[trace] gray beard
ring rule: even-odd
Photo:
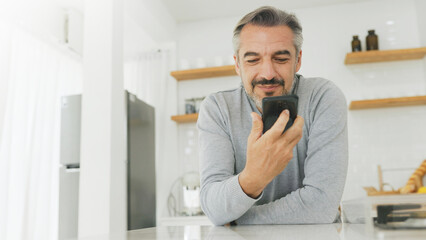
[[[246,93],[253,101],[258,109],[262,110],[262,99],[257,96],[254,92],[254,88],[251,89],[253,90],[249,93],[243,85],[243,87]],[[281,96],[287,95],[289,94],[287,90],[285,89],[285,85],[284,83],[283,90],[281,93]]]

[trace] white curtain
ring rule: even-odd
[[[2,68],[8,71],[0,71],[2,82],[7,82],[8,85],[3,123],[1,134],[0,147],[0,239],[57,239],[58,197],[59,141],[60,96],[62,95],[62,84],[67,81],[82,82],[82,68],[79,60],[57,45],[40,40],[27,32],[0,21],[0,43],[1,49],[9,49],[5,52],[9,55],[6,67],[4,62],[0,62]]]
[[[125,89],[134,94],[140,99],[157,108],[165,106],[166,96],[168,89],[168,81],[170,70],[170,54],[169,50],[159,50],[157,51],[152,51],[139,54],[138,56],[127,60],[124,64],[124,83]]]
[[[124,62],[124,83],[125,89],[134,94],[140,99],[155,107],[156,155],[157,214],[157,221],[166,209],[166,201],[169,189],[163,187],[170,185],[170,175],[174,179],[176,168],[172,167],[176,161],[177,135],[177,125],[169,118],[177,113],[177,81],[170,76],[170,72],[173,66],[171,66],[173,57],[172,50],[164,49],[158,51],[146,52]]]

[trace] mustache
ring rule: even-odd
[[[268,80],[268,79],[263,78],[260,80],[253,80],[252,83],[251,82],[253,88],[257,85],[279,85],[284,86],[284,80],[282,79],[273,78]]]

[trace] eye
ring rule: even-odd
[[[290,59],[286,58],[275,58],[275,62],[276,61],[280,63],[284,63],[288,61]]]
[[[248,59],[247,62],[250,63],[255,63],[260,59]]]

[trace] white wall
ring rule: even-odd
[[[424,16],[418,15],[426,11],[425,5],[421,1],[382,0],[360,3],[341,4],[332,6],[293,10],[302,22],[305,41],[302,48],[303,54],[301,73],[306,77],[318,76],[328,78],[339,86],[346,96],[348,103],[353,100],[405,96],[426,95],[425,60],[418,60],[354,65],[344,66],[345,54],[351,51],[350,44],[353,35],[359,35],[365,51],[365,37],[369,29],[375,29],[379,37],[379,46],[381,50],[418,47],[426,45],[423,39],[424,29],[419,33],[420,26],[424,26]],[[397,188],[403,186],[410,175],[426,156],[426,124],[426,106],[350,111],[348,116],[350,153],[348,176],[344,195],[344,199],[348,199],[365,196],[363,186],[377,186],[377,164],[381,164],[384,174],[384,180]],[[178,64],[181,58],[188,60],[192,67],[196,67],[196,59],[202,57],[210,65],[216,55],[228,59],[233,52],[231,42],[233,28],[242,16],[231,18],[178,24]],[[179,82],[178,87],[179,114],[184,114],[184,99],[206,95],[211,92],[238,86],[240,81],[238,77],[229,77]],[[179,127],[180,157],[179,161],[185,163],[184,149],[189,143],[187,136],[188,131],[195,131],[195,124],[184,124]],[[181,170],[199,167],[195,165],[182,167]],[[388,171],[395,168],[408,168],[408,170]],[[198,149],[194,149],[194,155],[198,156]],[[286,6],[277,6],[284,10]]]
[[[9,74],[10,41],[8,27],[4,25],[3,19],[0,19],[0,28],[2,31],[0,34],[0,52],[3,54],[0,54],[0,111],[0,147],[2,143],[2,137],[4,118],[6,110],[6,105],[8,89],[9,83],[8,84]]]
[[[78,236],[83,237],[112,234],[124,234],[127,229],[127,187],[126,120],[123,75],[123,25],[124,20],[123,2],[119,0],[94,0],[85,2],[85,10],[86,18],[84,30],[84,48],[83,71],[84,75],[81,120],[81,140],[79,192]]]
[[[175,21],[161,1],[153,0],[125,0],[125,41],[124,45],[125,49],[125,56],[131,56],[136,54],[139,52],[148,50],[158,48],[165,42],[169,42],[175,40],[176,26]]]
[[[23,0],[18,0],[10,1],[4,0],[1,2],[0,17],[14,23],[25,27],[33,33],[36,33],[45,35],[49,35],[58,39],[62,39],[63,35],[63,14],[62,9],[58,6],[54,0],[37,0],[33,1]]]
[[[426,1],[422,0],[417,0],[415,1],[416,7],[416,13],[418,20],[418,26],[420,37],[420,41],[422,45],[422,46],[426,46],[426,16],[425,12],[426,6]]]

